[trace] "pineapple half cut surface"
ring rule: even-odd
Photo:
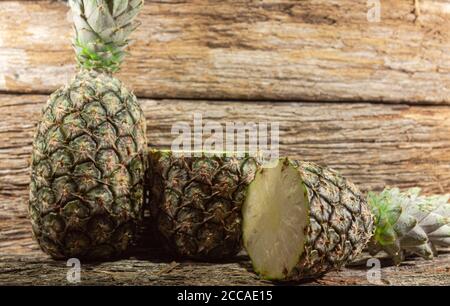
[[[373,217],[362,195],[356,187],[333,170],[321,167],[313,163],[296,161],[284,158],[259,170],[249,187],[247,197],[243,207],[243,243],[254,265],[254,270],[264,278],[274,280],[295,280],[319,276],[331,270],[339,268],[359,254],[373,234]]]
[[[308,218],[309,208],[306,192],[299,172],[293,167],[285,167],[280,163],[276,168],[263,170],[255,179],[250,187],[247,200],[242,213],[245,217],[244,230],[244,241],[248,252],[258,273],[263,275],[270,279],[277,279],[282,278],[297,265],[298,260],[304,252],[305,238],[305,230],[309,222]]]

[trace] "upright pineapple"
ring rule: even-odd
[[[91,259],[108,258],[118,255],[126,250],[133,238],[142,214],[143,183],[146,161],[145,119],[134,95],[124,87],[120,81],[112,76],[124,58],[128,35],[137,27],[133,20],[143,4],[143,0],[70,0],[75,28],[74,46],[80,70],[72,82],[51,95],[46,105],[33,142],[29,210],[34,234],[42,250],[56,258],[78,257]]]
[[[313,278],[340,267],[349,262],[361,252],[372,235],[374,228],[372,214],[360,191],[350,182],[331,169],[321,167],[313,163],[303,162],[282,158],[270,167],[260,168],[248,189],[248,193],[243,208],[243,237],[244,245],[253,263],[255,271],[264,278],[276,280],[297,280],[303,278]]]
[[[426,259],[432,259],[437,253],[437,247],[450,247],[450,205],[448,202],[450,195],[419,196],[420,188],[412,188],[403,193],[397,188],[391,189],[386,189],[380,193],[369,192],[368,197],[368,203],[375,217],[376,230],[368,246],[370,253],[374,255],[383,250],[398,264],[404,260],[405,255],[410,254],[414,254],[422,257]]]
[[[150,151],[149,156],[150,163],[147,182],[150,192],[150,207],[155,225],[166,246],[176,255],[199,259],[221,259],[234,255],[242,249],[241,238],[241,209],[248,184],[253,178],[257,165],[256,160],[249,157],[240,158],[223,154],[216,154],[210,157],[206,152],[199,156],[192,156],[188,153],[183,154],[166,151]]]

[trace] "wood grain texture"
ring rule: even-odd
[[[442,193],[450,191],[450,108],[445,106],[419,106],[374,104],[366,103],[242,102],[139,99],[147,120],[147,135],[150,147],[169,148],[176,135],[171,134],[172,125],[176,122],[185,122],[192,126],[194,112],[202,115],[204,124],[212,120],[224,124],[228,122],[278,122],[280,126],[280,154],[317,162],[334,168],[352,180],[364,190],[378,190],[387,185],[403,187],[421,186],[426,193]],[[36,125],[47,96],[43,95],[24,95],[2,94],[0,101],[0,254],[27,253],[37,249],[31,238],[31,232],[27,214],[29,167],[32,140]]]
[[[227,285],[231,286],[254,285],[273,285],[277,283],[259,280],[252,270],[251,265],[246,257],[242,257],[231,263],[172,262],[168,261],[139,259],[132,258],[109,263],[89,264],[81,263],[81,285]],[[14,256],[8,256],[0,255],[0,285],[71,285],[67,280],[68,268],[65,261],[54,261],[41,255],[31,256],[18,255]],[[427,261],[411,258],[398,267],[392,266],[382,261],[384,266],[381,270],[381,279],[379,285],[450,285],[450,254],[442,254],[433,261]],[[338,271],[329,273],[320,279],[289,284],[298,285],[370,285],[367,279],[367,257],[362,256],[358,264]]]
[[[371,101],[442,104],[450,104],[450,2],[439,0],[419,0],[417,9],[413,0],[392,0],[382,1],[380,22],[368,22],[367,15],[369,8],[366,1],[341,0],[275,1],[148,1],[139,17],[143,25],[133,34],[134,44],[120,74],[121,79],[134,88],[139,96],[154,98],[167,98],[263,100],[320,101]],[[0,90],[11,92],[49,93],[67,81],[75,72],[74,55],[70,44],[71,28],[67,7],[63,2],[47,1],[0,1]]]

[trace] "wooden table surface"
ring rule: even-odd
[[[297,1],[147,1],[139,19],[143,25],[134,33],[130,54],[117,76],[136,93],[146,116],[149,147],[168,148],[172,141],[171,127],[176,122],[192,123],[194,113],[202,114],[203,121],[234,122],[278,122],[280,126],[280,154],[312,161],[335,168],[364,190],[380,190],[388,185],[403,188],[420,186],[425,194],[450,192],[450,31],[450,1],[426,0],[382,0],[381,22],[368,22],[366,2],[317,0]],[[76,71],[70,39],[72,31],[67,6],[63,1],[15,1],[0,1],[0,284],[65,284],[66,263],[49,260],[38,249],[32,238],[27,209],[31,144],[41,109],[50,93],[70,80]],[[141,258],[84,266],[83,284],[268,284],[257,279],[244,256],[239,261],[221,264],[156,261]],[[383,261],[382,278],[386,284],[450,284],[450,256],[443,253],[436,261],[411,260],[397,268]],[[366,284],[367,268],[362,264],[331,273],[313,283],[326,284]]]
[[[80,281],[77,285],[230,285],[234,286],[245,285],[259,286],[284,285],[425,285],[450,286],[450,250],[431,261],[414,258],[408,259],[400,266],[393,266],[389,260],[381,260],[380,280],[372,280],[372,271],[367,265],[368,256],[364,254],[352,265],[335,272],[331,272],[318,279],[285,283],[260,280],[252,270],[251,264],[246,256],[240,256],[228,262],[219,263],[176,261],[146,256],[133,257],[112,262],[94,263],[81,263],[80,270]],[[73,285],[67,280],[67,276],[71,271],[72,266],[68,267],[66,261],[55,261],[42,254],[15,255],[0,255],[0,285]]]

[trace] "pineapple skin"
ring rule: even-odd
[[[306,239],[303,252],[299,259],[297,264],[282,280],[296,281],[309,278],[317,278],[330,271],[339,269],[354,259],[364,248],[373,234],[374,228],[373,217],[363,195],[356,186],[332,169],[320,166],[314,163],[295,160],[286,158],[281,162],[290,163],[299,171],[305,187],[309,204],[309,224],[305,229]]]
[[[363,195],[355,185],[330,168],[325,168],[313,163],[294,161],[294,165],[298,167],[305,185],[310,205],[310,224],[306,230],[307,238],[305,249],[297,266],[290,277],[295,279],[301,277],[313,277],[324,274],[331,270],[338,270],[347,263],[353,261],[356,256],[360,254],[373,234],[374,228],[373,217]]]
[[[34,138],[31,166],[31,174],[29,210],[34,235],[42,250],[56,259],[75,257],[86,259],[108,259],[118,256],[127,249],[134,237],[141,219],[143,202],[143,182],[146,165],[146,156],[145,119],[135,96],[124,87],[120,81],[107,74],[91,71],[80,71],[71,83],[52,94],[45,107]]]
[[[149,201],[152,223],[167,250],[176,256],[201,260],[218,260],[232,257],[242,250],[242,231],[241,227],[242,219],[241,209],[246,195],[248,185],[253,179],[259,163],[253,158],[220,155],[208,156],[204,153],[199,157],[191,156],[175,156],[173,152],[151,150],[149,154],[149,163],[146,182],[149,193]]]

